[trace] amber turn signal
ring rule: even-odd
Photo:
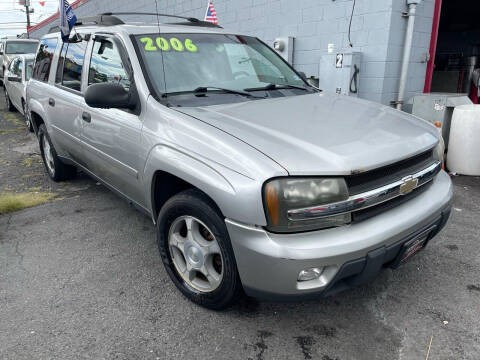
[[[271,184],[267,184],[265,188],[265,196],[268,213],[270,220],[272,225],[277,226],[279,223],[279,199],[277,191],[273,185]]]

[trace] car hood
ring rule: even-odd
[[[322,92],[314,94],[267,99],[239,103],[190,108],[185,107],[176,109],[226,132],[250,145],[266,155],[286,169],[292,175],[343,175],[365,171],[401,160],[422,152],[435,146],[438,141],[438,132],[436,128],[421,119],[383,105],[356,98]]]

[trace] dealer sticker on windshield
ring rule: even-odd
[[[168,38],[162,37],[158,37],[154,38],[150,37],[140,37],[140,42],[144,44],[144,50],[147,51],[171,51],[171,50],[179,52],[187,51],[188,52],[198,52],[198,47],[194,44],[192,40],[188,38],[183,41],[175,37]]]

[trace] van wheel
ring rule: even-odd
[[[8,110],[12,112],[16,110],[16,109],[12,103],[9,96],[7,90],[6,92],[6,88],[5,87],[5,92],[6,106]]]
[[[41,124],[38,131],[38,136],[42,158],[48,174],[51,179],[57,182],[70,179],[76,176],[76,167],[69,165],[63,163],[58,157],[44,124]]]
[[[24,115],[24,119],[28,130],[30,131],[28,132],[33,132],[34,130],[31,122],[30,115],[26,108],[25,102],[22,99],[22,106]]]
[[[189,189],[178,194],[167,201],[159,213],[157,224],[157,235],[158,245],[163,263],[168,274],[178,289],[190,300],[204,307],[217,310],[225,308],[237,301],[242,294],[242,288],[230,239],[223,218],[212,201],[207,196],[195,189]]]

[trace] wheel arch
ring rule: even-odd
[[[223,210],[226,199],[235,195],[235,191],[233,187],[224,176],[207,164],[168,146],[162,145],[158,145],[151,151],[146,163],[144,174],[147,186],[146,189],[147,193],[146,198],[149,203],[152,215],[153,221],[156,222],[160,209],[168,199],[184,190],[193,188],[198,190],[205,194],[212,202],[222,216],[227,216]]]
[[[46,117],[44,113],[43,109],[41,105],[38,101],[31,99],[30,100],[28,106],[30,113],[31,118],[33,127],[36,135],[37,133],[38,135],[38,130],[40,125],[45,123],[45,119]]]

